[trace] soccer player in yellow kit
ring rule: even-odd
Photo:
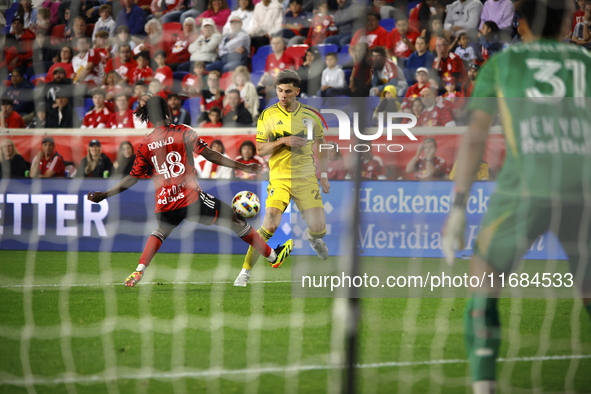
[[[328,127],[318,110],[298,102],[296,98],[300,91],[301,79],[294,70],[283,70],[277,76],[275,85],[279,102],[269,107],[260,114],[257,124],[256,148],[260,156],[271,155],[269,162],[270,178],[266,203],[266,211],[262,226],[258,231],[264,240],[269,240],[280,225],[282,215],[291,200],[296,203],[308,226],[305,233],[313,248],[320,258],[324,260],[328,257],[328,249],[322,238],[326,233],[326,221],[320,189],[325,193],[329,192],[330,186],[327,176],[327,160],[325,152],[320,149],[321,145],[326,143],[323,131]],[[243,263],[243,267],[233,286],[246,287],[250,279],[251,270],[260,255],[250,246]],[[316,175],[316,167],[312,146],[317,143],[321,174],[320,187]],[[275,269],[281,264],[271,264]]]

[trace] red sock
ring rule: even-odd
[[[145,246],[142,254],[139,260],[139,264],[143,264],[147,267],[150,263],[153,257],[159,249],[163,241],[159,238],[155,236],[151,235],[148,240]]]
[[[249,233],[240,238],[252,246],[254,249],[265,257],[268,257],[271,253],[272,249],[271,249],[260,235],[255,229],[251,227]]]

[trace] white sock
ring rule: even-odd
[[[241,274],[251,275],[250,274],[251,270],[250,270],[243,268],[240,273]]]
[[[143,264],[139,264],[136,269],[136,271],[144,271],[146,267],[147,266]]]
[[[268,261],[272,263],[273,261],[274,263],[277,258],[277,255],[274,249],[272,249],[270,255],[267,257],[266,257]],[[249,272],[250,274],[250,270],[246,270]]]
[[[481,381],[473,382],[473,393],[476,394],[494,394],[496,391],[496,381],[492,380],[483,380]]]

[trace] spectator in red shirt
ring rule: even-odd
[[[173,74],[171,68],[166,65],[166,52],[163,50],[157,50],[154,55],[154,59],[158,67],[155,71],[153,78],[159,80],[165,90],[169,92],[172,91],[173,85]]]
[[[353,60],[354,58],[354,64],[349,85],[352,97],[368,97],[372,81],[372,65],[371,54],[369,51],[368,45],[363,43],[355,46]]]
[[[285,52],[285,42],[281,36],[272,36],[271,43],[272,53],[269,54],[266,61],[265,71],[259,81],[257,89],[260,95],[265,95],[269,98],[274,96],[275,92],[274,85],[277,74],[284,69],[295,69],[295,64],[293,58]]]
[[[471,97],[474,87],[476,78],[478,74],[480,67],[477,63],[470,63],[468,67],[468,71],[467,73],[468,77],[466,82],[462,86],[462,93],[464,97]]]
[[[193,68],[193,74],[187,74],[183,79],[182,84],[182,95],[190,97],[201,97],[201,91],[204,87],[205,63],[200,61],[194,63]]]
[[[145,83],[149,83],[152,79],[153,75],[153,71],[150,67],[150,55],[148,51],[143,51],[136,55],[135,58],[137,66],[132,72],[130,76],[129,83],[130,85],[134,85],[138,82],[141,81]]]
[[[389,33],[387,47],[388,58],[395,56],[398,60],[398,64],[404,66],[400,59],[405,60],[415,51],[415,41],[420,34],[419,31],[409,27],[408,19],[398,19],[396,22],[396,28]]]
[[[573,15],[572,25],[571,28],[569,36],[566,38],[571,38],[574,32],[576,25],[583,22],[583,18],[585,14],[585,9],[584,11],[586,1],[588,0],[577,0],[577,5],[578,9],[577,10]]]
[[[26,126],[24,121],[20,115],[15,111],[13,110],[14,104],[12,98],[2,98],[1,102],[0,123],[0,128],[25,128]]]
[[[60,67],[64,69],[66,73],[66,78],[74,78],[75,74],[73,67],[72,68],[73,51],[69,44],[62,44],[61,48],[59,53],[54,61],[58,61],[49,68],[49,69],[45,78],[45,82],[46,84],[53,81],[53,75],[56,68]]]
[[[115,129],[122,128],[134,128],[134,121],[133,112],[129,108],[128,99],[125,94],[122,93],[117,95],[115,100],[116,110],[115,112],[111,114],[107,123],[107,128]]]
[[[406,173],[414,173],[417,180],[443,180],[447,171],[446,169],[445,160],[436,156],[437,145],[435,139],[431,138],[427,138],[419,145],[415,155],[409,162],[406,167]]]
[[[72,60],[72,66],[76,75],[73,83],[85,84],[88,90],[101,85],[102,81],[100,77],[102,72],[100,66],[102,59],[98,52],[91,48],[90,42],[90,38],[86,37],[80,37],[77,42],[78,53]]]
[[[305,43],[310,46],[316,46],[319,44],[324,43],[325,38],[335,35],[337,33],[337,29],[334,24],[334,17],[328,13],[328,7],[327,0],[320,0],[317,6],[317,9],[312,20]]]
[[[88,111],[84,117],[83,122],[81,128],[89,128],[100,129],[105,128],[112,112],[109,109],[105,107],[105,100],[106,92],[102,89],[98,88],[92,91],[92,99],[94,107]]]
[[[121,44],[118,49],[118,56],[110,60],[109,60],[103,72],[108,73],[113,70],[118,73],[124,83],[129,83],[129,79],[133,71],[137,66],[136,62],[131,56],[131,47],[125,44]]]
[[[53,137],[47,136],[42,139],[42,150],[34,157],[31,165],[30,176],[32,178],[40,178],[63,177],[65,176],[65,164],[63,159],[55,150],[55,143]]]
[[[219,85],[220,73],[217,71],[213,71],[208,74],[207,81],[207,89],[203,89],[201,92],[201,98],[200,107],[202,114],[197,122],[207,121],[207,112],[214,108],[214,107],[223,108],[224,91],[220,89]]]
[[[193,18],[186,18],[182,25],[183,29],[174,42],[166,48],[167,52],[167,64],[173,71],[177,71],[177,67],[182,64],[190,61],[190,54],[188,50],[189,45],[197,39],[198,33],[196,23]]]
[[[385,167],[383,161],[380,157],[373,154],[371,147],[369,151],[360,153],[361,155],[361,178],[368,180],[386,180],[387,178],[385,174]]]
[[[387,47],[388,43],[388,31],[379,25],[380,18],[379,14],[373,13],[369,13],[366,17],[366,27],[358,30],[354,35],[350,43],[349,52],[352,58],[355,45],[360,43],[364,43],[368,45],[370,49],[377,47]]]
[[[10,55],[6,52],[7,67],[9,71],[12,71],[15,67],[20,66],[25,69],[31,65],[33,54],[33,47],[36,36],[35,33],[28,29],[24,28],[23,19],[19,16],[15,16],[12,21],[12,33],[16,40],[15,47],[9,47],[8,43],[5,47],[5,52],[11,51]]]
[[[415,76],[418,82],[409,87],[406,92],[404,100],[400,109],[405,112],[411,112],[410,108],[414,98],[421,97],[421,92],[428,84],[429,72],[427,68],[423,67],[417,69]]]
[[[422,127],[444,127],[442,126],[452,127],[456,126],[453,115],[452,110],[443,103],[437,99],[435,88],[426,87],[421,92],[421,98],[422,102],[425,107],[418,120],[417,126]]]
[[[244,140],[241,144],[239,149],[240,155],[233,160],[245,164],[259,164],[264,172],[269,171],[265,162],[261,157],[256,155],[256,147],[254,143],[250,140]],[[260,178],[260,174],[246,173],[238,169],[234,169],[234,177],[238,179],[248,180],[252,180]]]
[[[222,119],[222,113],[219,107],[212,107],[207,114],[208,120],[202,121],[199,125],[199,127],[208,128],[218,128],[223,126]]]
[[[338,150],[338,145],[335,143],[329,143],[333,147],[328,149],[328,161],[327,174],[329,180],[342,180],[346,178],[348,172],[341,153]]]
[[[404,91],[407,87],[406,79],[404,76],[404,72],[393,62],[386,57],[386,53],[384,47],[376,47],[371,50],[372,62],[372,87],[370,91],[370,96],[379,96],[384,87],[388,85],[392,85],[400,92]]]
[[[443,78],[444,74],[449,73],[460,83],[464,82],[466,78],[466,71],[461,57],[449,51],[449,43],[447,39],[443,37],[438,37],[436,43],[436,48],[437,56],[434,61],[432,68],[438,72],[440,78]]]

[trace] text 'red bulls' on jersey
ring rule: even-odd
[[[196,178],[197,174],[194,164],[194,157],[200,154],[207,145],[190,126],[183,125],[172,125],[168,126],[160,126],[153,130],[142,142],[138,148],[132,170],[129,175],[138,178],[152,178],[155,188],[155,197],[156,203],[155,212],[162,212],[171,211],[185,207],[197,201],[201,190]]]

